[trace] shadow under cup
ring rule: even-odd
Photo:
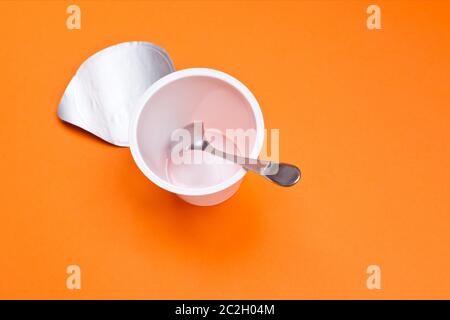
[[[159,186],[178,195],[188,202],[198,205],[212,205],[224,201],[236,192],[246,171],[238,165],[204,151],[183,151],[180,157],[175,158],[172,149],[175,139],[173,132],[195,121],[203,121],[205,129],[205,135],[214,147],[220,150],[244,156],[257,157],[262,146],[264,135],[264,126],[261,111],[255,98],[245,86],[233,77],[219,71],[208,69],[187,69],[169,74],[152,85],[145,94],[130,127],[131,149],[135,161],[147,177]]]

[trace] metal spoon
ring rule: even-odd
[[[301,171],[294,165],[290,164],[273,162],[248,158],[226,153],[220,150],[215,149],[204,137],[204,127],[203,122],[198,121],[183,127],[189,132],[191,139],[191,144],[186,146],[186,150],[199,150],[206,151],[236,163],[240,165],[248,171],[251,171],[264,177],[281,186],[293,186],[301,179]]]

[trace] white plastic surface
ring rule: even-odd
[[[197,120],[204,121],[206,131],[215,130],[225,133],[227,129],[256,129],[256,134],[248,149],[240,145],[236,145],[239,154],[257,158],[262,147],[264,136],[264,123],[259,105],[249,90],[238,80],[220,71],[202,68],[195,68],[178,71],[170,74],[155,82],[143,95],[131,120],[130,127],[130,146],[133,157],[141,171],[153,182],[162,188],[177,194],[186,201],[196,205],[214,205],[226,200],[237,191],[240,183],[246,172],[243,168],[230,162],[226,162],[216,157],[218,163],[171,164],[170,138],[173,131]],[[209,160],[215,157],[206,155]],[[245,150],[250,150],[248,155]]]

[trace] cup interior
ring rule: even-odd
[[[145,173],[151,172],[151,178],[156,176],[160,186],[175,192],[189,194],[193,191],[205,190],[220,185],[226,187],[227,181],[239,175],[242,177],[245,173],[241,166],[203,151],[183,151],[183,158],[188,155],[191,160],[197,157],[202,157],[201,162],[181,163],[174,163],[172,154],[173,136],[174,131],[196,121],[200,121],[204,123],[206,137],[214,136],[215,140],[210,141],[217,149],[244,156],[257,156],[262,145],[263,131],[262,117],[258,104],[247,88],[235,79],[220,72],[208,69],[188,69],[170,74],[153,85],[148,94],[144,96],[144,102],[139,112],[135,126],[135,140],[138,153],[146,168]],[[229,137],[229,133],[250,132],[257,133],[245,135],[245,139],[235,136]]]

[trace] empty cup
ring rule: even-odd
[[[185,151],[190,158],[202,157],[201,162],[174,162],[171,146],[173,142],[173,132],[195,121],[203,121],[207,133],[217,138],[212,142],[215,147],[247,157],[257,158],[262,148],[264,137],[264,123],[260,107],[252,93],[238,80],[222,72],[204,68],[193,68],[170,73],[152,84],[142,96],[131,118],[129,135],[131,153],[140,170],[154,183],[164,189],[176,194],[189,203],[204,206],[218,204],[228,199],[237,191],[246,172],[241,166],[203,151]],[[229,136],[229,132],[244,134],[244,139]],[[218,135],[224,139],[217,139]]]

